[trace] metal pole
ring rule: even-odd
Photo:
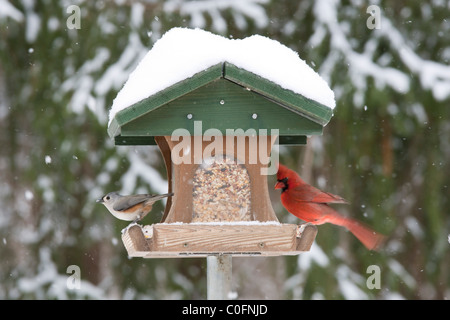
[[[232,255],[212,255],[207,257],[207,300],[229,300],[229,294],[231,291],[232,265]]]

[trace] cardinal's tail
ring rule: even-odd
[[[339,225],[343,226],[349,230],[356,238],[358,238],[365,247],[370,250],[379,250],[383,245],[387,237],[375,231],[369,227],[362,223],[356,220],[340,216],[340,214],[338,218],[336,215],[329,222]]]
[[[364,244],[365,247],[370,250],[379,250],[383,245],[385,241],[386,237],[382,234],[375,231],[361,223],[355,220],[349,220],[349,222],[346,226],[347,229]]]

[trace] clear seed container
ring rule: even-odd
[[[250,178],[247,170],[244,165],[238,163],[234,158],[223,155],[208,158],[198,167],[194,174],[193,181],[193,217],[192,222],[220,222],[243,221],[249,221],[253,220],[251,212],[251,201]]]

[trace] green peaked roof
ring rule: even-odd
[[[333,112],[330,108],[294,92],[283,88],[277,84],[229,63],[225,62],[211,67],[169,87],[116,113],[110,123],[108,129],[108,133],[118,145],[137,145],[154,144],[153,136],[171,135],[175,129],[185,129],[190,135],[194,135],[194,124],[201,120],[202,133],[211,128],[219,130],[223,135],[227,134],[227,129],[255,130],[257,134],[271,134],[270,130],[279,129],[280,143],[301,144],[306,143],[306,136],[322,134],[322,129],[331,119]]]

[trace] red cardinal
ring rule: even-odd
[[[280,164],[279,164],[275,189],[282,189],[281,197],[281,201],[283,205],[289,212],[302,220],[318,225],[326,223],[330,223],[345,227],[354,235],[370,250],[377,250],[384,241],[385,236],[374,231],[360,222],[353,219],[342,216],[328,205],[330,203],[336,203],[347,204],[348,202],[341,197],[330,193],[324,192],[304,182],[297,173]]]

